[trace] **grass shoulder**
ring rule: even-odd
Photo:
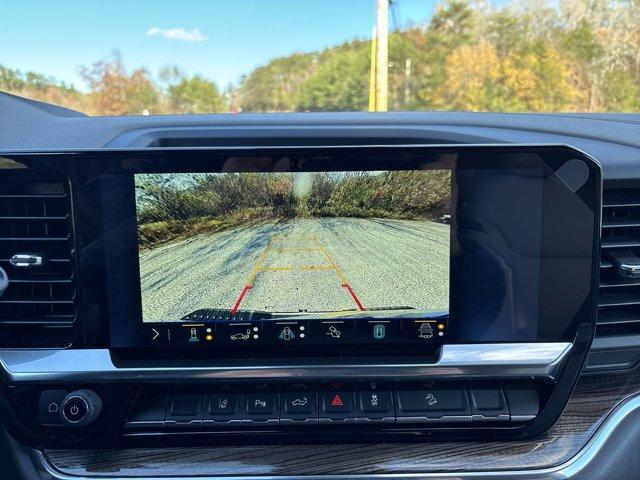
[[[228,214],[215,217],[193,217],[183,220],[168,220],[146,223],[138,226],[139,250],[147,250],[176,241],[186,239],[197,235],[218,233],[227,230],[238,227],[256,225],[274,217],[270,209],[266,208],[250,208],[231,212]]]

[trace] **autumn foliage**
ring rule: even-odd
[[[467,0],[442,0],[426,25],[410,25],[389,35],[389,110],[452,110],[508,112],[638,112],[640,107],[640,0],[540,0],[533,2],[507,2],[497,9],[485,3]],[[61,105],[95,115],[186,113],[367,110],[368,104],[370,57],[370,40],[355,39],[318,52],[298,53],[274,59],[250,72],[222,92],[214,81],[200,76],[189,76],[173,65],[165,68],[155,76],[143,68],[127,70],[119,52],[79,70],[87,89],[80,90],[38,73],[23,73],[0,65],[0,90]]]

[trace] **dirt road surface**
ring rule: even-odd
[[[359,310],[373,308],[407,306],[422,309],[447,309],[449,285],[449,245],[450,229],[448,225],[425,221],[341,218],[316,218],[271,222],[173,242],[141,253],[140,262],[144,321],[175,321],[196,310],[204,308],[251,310],[278,312]]]

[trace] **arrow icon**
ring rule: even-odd
[[[154,335],[152,339],[153,340],[154,340],[160,335],[158,331],[156,329],[152,328],[152,333],[153,331]]]

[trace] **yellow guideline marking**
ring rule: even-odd
[[[302,253],[319,252],[322,250],[319,248],[299,248],[284,247],[280,248],[277,248],[271,249],[275,252],[280,253]]]
[[[296,253],[321,252],[329,265],[304,265],[298,268],[302,271],[335,271],[341,282],[341,286],[346,288],[353,298],[359,310],[365,310],[351,287],[344,274],[333,257],[320,241],[316,235],[311,234],[303,236],[302,239],[312,241],[318,247],[276,247],[274,241],[282,239],[285,240],[289,237],[279,234],[271,237],[266,247],[260,255],[253,269],[251,270],[244,288],[239,297],[232,311],[232,315],[237,311],[247,291],[252,288],[257,276],[260,272],[283,271],[293,271],[294,267],[289,266],[275,267],[264,267],[264,263],[270,251],[281,253],[287,252]],[[353,311],[347,311],[343,312],[336,312],[328,318],[340,317],[342,315],[348,315]]]
[[[267,246],[260,256],[254,267],[250,273],[246,282],[246,286],[250,287],[252,288],[256,277],[263,268],[263,263],[272,247],[273,238],[271,238]]]
[[[336,272],[342,284],[349,284],[344,274],[338,266],[333,258],[329,252],[325,248],[315,235],[311,235],[312,238],[309,239],[313,240],[321,250],[323,254],[328,262]]]
[[[330,265],[311,265],[307,266],[303,266],[299,268],[304,271],[315,270],[334,270],[334,266]]]

